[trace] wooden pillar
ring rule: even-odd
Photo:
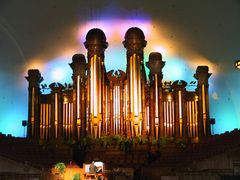
[[[85,89],[87,88],[85,87],[86,81],[86,70],[87,68],[85,56],[81,54],[75,54],[72,58],[72,63],[69,64],[73,71],[72,80],[73,78],[73,94],[72,92],[73,100],[73,117],[72,140],[76,140],[80,138],[80,136],[85,136],[86,134],[86,109],[85,105],[86,97],[86,93]]]
[[[142,91],[142,79],[144,75],[141,69],[141,68],[143,61],[143,50],[146,45],[145,37],[144,34],[141,29],[137,28],[138,27],[135,27],[128,29],[125,35],[125,39],[123,42],[124,47],[127,49],[127,78],[128,82],[129,102],[130,100],[129,107],[129,120],[130,120],[129,124],[133,124],[130,127],[135,129],[131,129],[131,136],[137,136],[141,135],[142,131],[141,127],[144,118],[143,113],[143,111],[144,113],[142,101],[143,103],[142,97],[143,95],[141,89]]]
[[[163,126],[163,101],[162,82],[163,75],[162,72],[162,68],[164,67],[165,63],[162,59],[162,55],[160,53],[156,52],[152,52],[149,56],[149,62],[147,62],[147,66],[150,70],[150,89],[151,107],[151,124],[152,122],[151,129],[151,133],[154,134],[154,138],[159,139],[159,137],[164,135]]]
[[[28,92],[29,90],[28,101],[28,119],[27,138],[33,139],[32,138],[39,140],[40,136],[40,105],[39,100],[41,92],[39,87],[41,82],[43,81],[43,79],[38,69],[32,69],[28,71],[28,75],[29,76],[25,77],[28,81],[29,83]]]
[[[208,72],[209,70],[208,66],[198,66],[195,74],[194,75],[194,76],[198,81],[197,89],[199,105],[198,108],[198,127],[199,137],[212,135],[211,134],[210,126],[209,109],[209,105],[208,84],[208,80],[211,75],[212,74]]]
[[[52,107],[54,123],[55,133],[55,138],[60,141],[64,138],[63,133],[63,100],[62,91],[64,88],[64,86],[62,84],[58,83],[53,83],[49,85],[49,86],[52,91],[51,93],[53,98],[53,102],[54,102]]]
[[[105,75],[104,56],[104,52],[107,47],[108,47],[108,43],[106,41],[106,37],[103,31],[97,28],[95,28],[88,31],[84,45],[88,52],[88,71],[87,71],[90,84],[89,83],[87,88],[90,90],[89,103],[87,106],[89,107],[90,133],[94,138],[100,137],[102,134],[102,127],[103,113],[104,115],[103,108],[103,96],[104,96],[103,92]]]
[[[185,116],[186,112],[185,103],[185,93],[187,84],[185,81],[181,80],[179,81],[177,81],[173,82],[172,87],[174,91],[175,103],[175,136],[178,137],[184,137],[186,134],[186,120]]]

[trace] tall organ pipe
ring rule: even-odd
[[[29,83],[28,92],[29,90],[28,103],[28,122],[27,137],[30,138],[34,138],[39,139],[40,135],[40,111],[39,101],[40,91],[40,84],[43,80],[43,79],[39,70],[35,69],[32,69],[28,71],[28,75],[29,76],[25,77],[28,81]]]
[[[142,72],[140,66],[141,68],[143,57],[143,50],[146,45],[145,37],[141,29],[140,29],[136,27],[129,28],[125,35],[125,39],[123,42],[124,47],[127,49],[127,76],[131,76],[127,78],[130,82],[128,83],[130,87],[128,88],[129,92],[130,106],[130,118],[131,124],[129,128],[131,129],[131,136],[136,136],[141,135],[142,130],[142,126],[141,124],[142,118],[146,118],[142,116],[142,98],[143,98],[141,90],[142,89],[141,82],[141,78],[144,74]]]
[[[156,52],[152,52],[149,56],[149,62],[145,63],[150,70],[150,94],[152,94],[153,101],[148,103],[152,103],[150,107],[154,108],[149,110],[152,115],[151,119],[152,117],[151,123],[153,121],[154,125],[150,126],[155,129],[150,129],[152,135],[157,139],[159,138],[159,134],[167,134],[164,130],[165,125],[164,127],[163,121],[164,121],[163,117],[167,117],[163,115],[163,108],[164,109],[166,105],[164,106],[162,98],[162,81],[162,76],[163,78],[162,71],[163,66],[164,68],[165,63],[162,59],[162,55],[160,53]],[[164,111],[165,114],[167,112],[165,111]]]
[[[199,104],[198,111],[198,128],[199,126],[198,132],[199,136],[207,136],[211,134],[210,127],[209,108],[209,104],[208,97],[209,99],[208,90],[208,79],[211,75],[211,73],[208,73],[209,69],[207,66],[198,66],[195,75],[194,73],[194,77],[198,80],[198,84],[197,87]]]
[[[73,90],[72,97],[73,101],[72,116],[72,125],[71,129],[72,137],[70,137],[74,140],[80,139],[81,135],[85,136],[86,128],[86,115],[87,109],[85,105],[85,103],[87,100],[88,96],[86,96],[85,85],[86,87],[86,72],[87,66],[85,56],[82,54],[74,54],[72,58],[72,63],[69,64],[73,71],[72,80],[73,78]],[[87,83],[88,85],[88,80]]]
[[[90,105],[87,106],[90,107],[90,119],[89,117],[90,123],[90,134],[95,138],[100,137],[102,132],[102,122],[103,116],[105,112],[102,112],[102,107],[103,101],[102,94],[102,90],[104,86],[104,78],[103,73],[105,72],[104,61],[104,52],[108,45],[106,41],[106,37],[103,31],[99,29],[95,28],[90,30],[87,34],[86,38],[86,42],[84,43],[85,47],[88,51],[88,60],[89,64],[88,79],[89,77],[91,83],[89,88],[89,85],[86,89],[90,89],[91,93],[90,98]]]

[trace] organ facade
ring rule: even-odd
[[[208,79],[211,75],[208,71],[208,66],[198,66],[194,76],[197,81],[197,85],[195,91],[186,91],[187,82],[180,80],[171,83],[162,81],[163,77],[162,70],[165,64],[160,53],[156,52],[150,53],[148,61],[146,65],[150,72],[147,76],[144,61],[144,49],[147,43],[144,34],[140,28],[132,27],[126,32],[123,44],[127,51],[126,55],[127,61],[126,71],[119,70],[106,72],[104,61],[104,52],[108,45],[104,32],[96,28],[91,30],[87,33],[86,40],[84,44],[87,51],[87,61],[83,54],[75,54],[72,58],[72,63],[69,64],[73,71],[72,78],[72,85],[68,86],[57,83],[53,83],[48,86],[52,90],[48,95],[41,92],[41,83],[43,79],[38,69],[30,69],[26,78],[29,82],[28,111],[28,124],[27,137],[33,139],[47,140],[51,139],[62,140],[78,140],[82,137],[89,136],[96,138],[112,135],[118,135],[126,137],[133,137],[137,136],[150,137],[157,139],[161,137],[171,137],[190,138],[210,136],[209,102],[208,95]]]

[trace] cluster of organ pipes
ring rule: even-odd
[[[61,140],[78,140],[82,137],[87,136],[91,136],[94,138],[111,135],[120,135],[126,137],[142,136],[143,137],[151,137],[157,139],[161,137],[176,137],[189,138],[201,137],[210,135],[209,103],[208,96],[208,79],[211,75],[208,71],[208,66],[198,66],[194,76],[198,82],[195,91],[186,91],[187,82],[180,80],[175,81],[167,87],[162,84],[163,75],[162,70],[165,64],[160,53],[156,52],[150,53],[148,62],[146,64],[150,71],[147,78],[145,70],[143,51],[147,43],[144,34],[140,28],[133,27],[126,32],[123,44],[127,51],[127,63],[126,72],[119,70],[106,72],[104,61],[104,52],[108,45],[104,32],[96,28],[91,30],[87,33],[85,46],[88,51],[86,60],[84,54],[75,54],[72,58],[72,63],[69,64],[73,71],[72,77],[73,81],[71,88],[67,88],[59,83],[53,83],[49,85],[51,93],[42,95],[40,85],[43,79],[38,69],[30,69],[26,78],[29,83],[29,88],[28,129],[27,134],[28,138],[44,140],[52,139]]]

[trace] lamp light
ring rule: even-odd
[[[238,60],[236,60],[235,63],[235,67],[238,69],[240,69],[240,59]]]

